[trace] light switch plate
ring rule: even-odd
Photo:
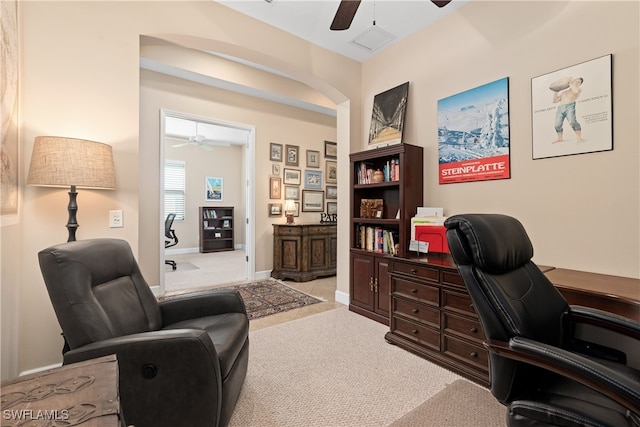
[[[123,211],[121,210],[110,210],[109,213],[109,227],[112,228],[119,228],[123,227]]]

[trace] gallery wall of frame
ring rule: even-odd
[[[335,219],[337,212],[337,143],[330,141],[324,141],[324,154],[320,150],[306,149],[302,150],[299,145],[285,144],[270,142],[269,159],[272,163],[271,174],[269,178],[269,196],[270,202],[267,209],[269,217],[281,217],[287,214],[284,208],[286,200],[293,200],[295,206],[294,217],[299,217],[301,212],[326,214]]]

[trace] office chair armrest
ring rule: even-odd
[[[242,313],[246,315],[246,308],[243,300],[238,291],[226,290],[212,290],[187,294],[167,299],[159,302],[162,317],[163,321],[163,325],[170,325],[181,321],[227,313]]]
[[[640,415],[640,382],[631,375],[628,375],[624,372],[630,369],[622,365],[619,371],[578,354],[533,340],[520,337],[514,337],[507,343],[502,341],[492,340],[485,341],[485,347],[491,352],[507,358],[527,363],[553,372],[576,381],[601,393],[618,402],[635,413]]]
[[[631,337],[640,340],[640,322],[635,320],[612,313],[594,308],[575,305],[571,305],[568,313],[567,320],[571,322],[589,324],[623,334]]]
[[[119,374],[119,388],[124,416],[130,423],[143,425],[217,425],[217,419],[222,402],[222,382],[218,355],[206,330],[177,329],[141,333],[104,340],[71,350],[64,354],[64,365],[109,354],[116,354]],[[197,415],[198,419],[185,419],[192,412]],[[184,411],[185,407],[188,407],[194,411]]]

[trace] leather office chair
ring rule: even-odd
[[[169,213],[165,220],[165,238],[170,240],[165,240],[165,249],[174,246],[178,244],[178,239],[172,227],[176,214],[174,213]],[[176,270],[178,264],[173,260],[165,259],[165,264],[171,265],[173,270]]]
[[[625,364],[625,355],[622,351],[577,339],[575,332],[581,324],[590,324],[589,328],[606,328],[633,338],[636,345],[640,339],[640,322],[587,307],[569,306],[565,299],[532,261],[533,247],[522,224],[512,217],[494,214],[467,214],[450,217],[445,223],[450,250],[481,322],[486,339],[485,346],[489,351],[491,393],[507,407],[507,425],[512,426],[640,426],[640,371]]]
[[[248,339],[249,323],[244,303],[237,291],[205,291],[167,299],[158,303],[142,275],[128,243],[118,239],[93,239],[60,244],[40,251],[38,256],[43,277],[58,320],[70,349],[64,355],[64,364],[116,353],[119,367],[119,388],[124,419],[137,427],[225,426],[229,421],[245,378],[248,364]]]

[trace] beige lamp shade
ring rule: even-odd
[[[292,213],[296,211],[295,203],[294,200],[290,199],[286,199],[285,201],[285,205],[284,210],[285,208],[285,213]]]
[[[35,142],[26,185],[61,187],[75,186],[80,188],[115,189],[115,176],[112,147],[106,144],[93,141],[62,137],[40,136],[35,138]]]

